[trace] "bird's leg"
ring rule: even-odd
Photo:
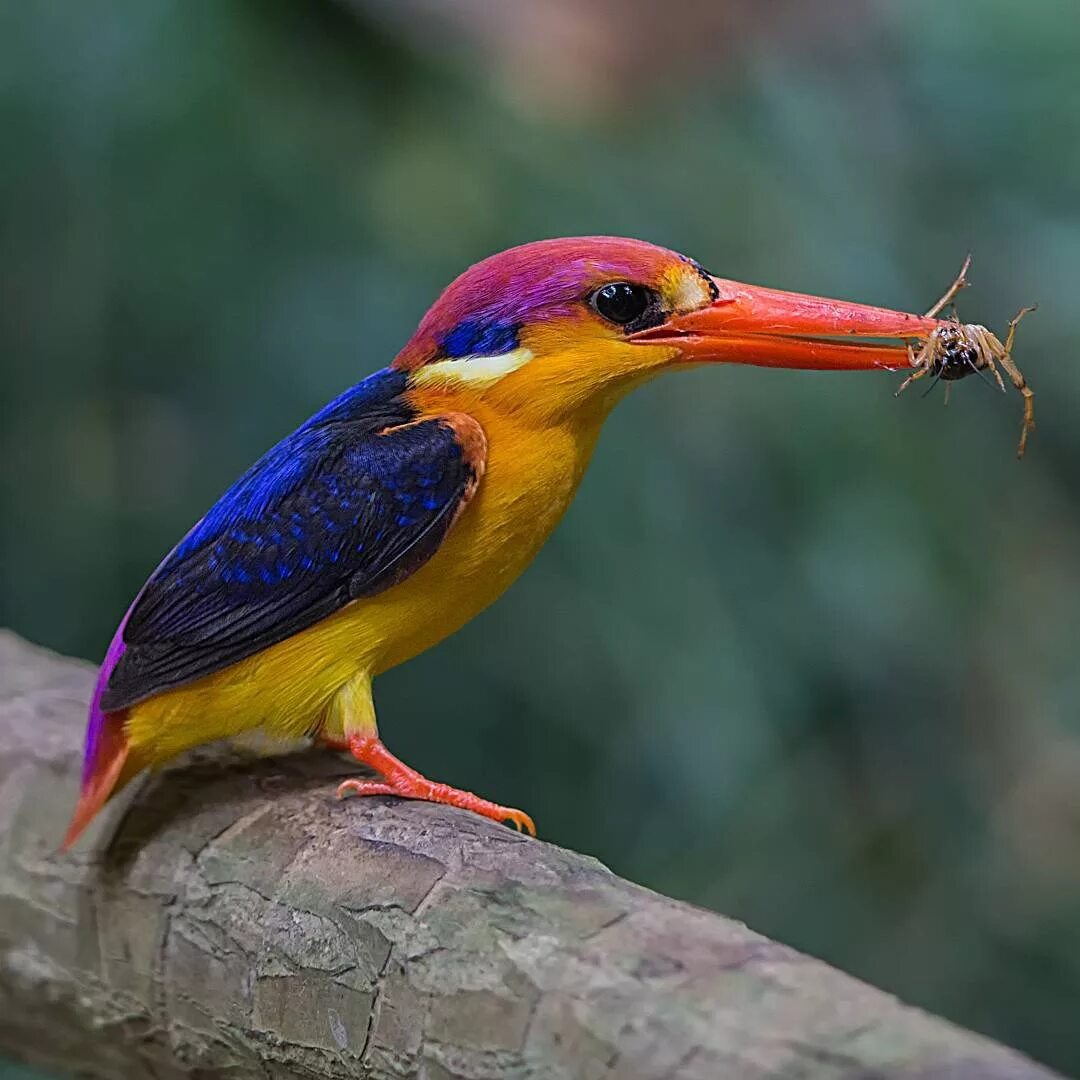
[[[535,825],[529,815],[520,810],[500,805],[469,792],[430,780],[408,766],[390,752],[376,734],[355,734],[348,737],[349,751],[358,761],[372,768],[383,777],[383,781],[353,779],[345,780],[337,787],[338,798],[351,794],[360,796],[371,795],[392,795],[446,804],[465,809],[497,821],[509,821],[520,831],[536,836]]]
[[[359,674],[342,687],[331,702],[319,740],[325,745],[348,752],[358,761],[380,774],[382,780],[352,779],[343,781],[336,790],[339,798],[349,794],[360,796],[391,795],[441,803],[466,809],[497,821],[509,821],[520,831],[536,836],[534,823],[529,815],[520,810],[503,806],[478,796],[429,779],[408,766],[390,752],[378,737],[369,675]]]

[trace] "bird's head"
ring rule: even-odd
[[[478,397],[540,423],[553,423],[582,412],[603,413],[630,388],[664,370],[703,363],[721,362],[797,368],[840,369],[900,368],[909,364],[903,342],[926,337],[938,321],[902,312],[747,285],[715,277],[686,256],[640,241],[609,237],[581,237],[539,241],[505,251],[474,265],[448,286],[393,364],[409,372],[411,385],[434,397]]]

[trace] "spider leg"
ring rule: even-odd
[[[941,379],[941,373],[938,373],[931,383],[921,396],[925,399],[930,394]],[[946,383],[945,393],[946,395],[946,403],[947,405],[949,384]]]
[[[969,360],[968,363],[972,370],[987,387],[993,389],[993,386],[985,374],[984,370],[979,368],[975,362]]]
[[[893,397],[898,397],[914,382],[922,378],[929,373],[929,368],[924,367],[917,370],[906,377],[895,392]]]
[[[956,296],[961,290],[969,285],[966,275],[973,257],[968,253],[961,269],[956,278],[939,300],[925,313],[926,317],[931,318],[935,317],[944,307],[953,302]]]
[[[1012,348],[1014,343],[1017,326],[1024,317],[1038,309],[1038,304],[1022,307],[1009,323],[1007,337],[1004,346],[1005,352],[1011,355]]]

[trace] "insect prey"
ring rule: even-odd
[[[1006,390],[1002,369],[1023,399],[1022,429],[1017,449],[1017,458],[1023,458],[1029,435],[1034,428],[1033,392],[1011,356],[1017,327],[1026,315],[1035,310],[1035,306],[1024,307],[1009,321],[1005,343],[983,325],[961,323],[955,311],[955,298],[960,291],[968,286],[967,274],[971,261],[969,254],[958,275],[943,295],[925,314],[934,319],[946,306],[951,308],[951,315],[924,340],[908,344],[909,364],[913,371],[904,380],[896,392],[897,396],[914,382],[928,376],[932,378],[931,388],[939,379],[946,383],[946,404],[951,383],[972,374],[990,373],[1002,393]]]

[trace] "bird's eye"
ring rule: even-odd
[[[643,286],[627,282],[612,282],[602,286],[593,292],[589,298],[592,306],[604,319],[621,326],[633,323],[641,319],[656,303],[658,299],[655,293]]]

